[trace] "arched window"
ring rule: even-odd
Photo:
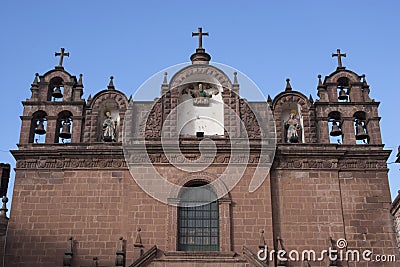
[[[217,196],[210,185],[202,183],[196,183],[182,188],[180,195],[180,202],[178,210],[178,251],[219,251],[219,209]]]
[[[35,112],[32,116],[30,131],[29,139],[29,143],[45,143],[46,135],[47,122],[46,117],[47,116],[46,112],[40,110]]]
[[[350,84],[349,79],[345,77],[342,77],[338,79],[337,84],[338,84],[337,89],[338,102],[350,102],[349,95],[349,88]]]
[[[343,142],[342,121],[342,117],[339,111],[333,111],[328,114],[328,123],[330,138],[330,143],[333,144],[342,144]]]
[[[67,143],[71,142],[72,132],[72,113],[69,111],[63,111],[58,114],[57,120],[57,124],[55,136],[55,143]]]

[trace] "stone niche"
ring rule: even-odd
[[[177,130],[181,136],[224,136],[224,105],[222,97],[222,87],[219,83],[201,82],[191,82],[182,86],[180,91],[177,112],[178,126]]]

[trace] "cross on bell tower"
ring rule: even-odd
[[[342,62],[341,57],[346,57],[346,53],[342,54],[341,53],[340,49],[337,49],[337,53],[332,53],[332,57],[337,57],[338,59],[338,67],[336,67],[340,69],[345,67],[342,66]]]
[[[60,58],[59,63],[60,64],[56,67],[63,68],[62,65],[64,56],[70,57],[69,56],[69,52],[66,52],[65,54],[65,48],[61,48],[61,52],[55,52],[55,56],[57,57],[58,55]]]

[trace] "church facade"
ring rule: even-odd
[[[370,89],[365,77],[343,67],[341,59],[346,55],[337,50],[338,68],[323,78],[318,76],[317,101],[293,89],[288,79],[284,91],[267,101],[252,102],[240,97],[240,81],[236,73],[227,73],[210,63],[211,58],[202,46],[203,33],[199,27],[199,46],[191,57],[192,64],[179,70],[169,80],[166,73],[160,84],[161,92],[154,101],[138,101],[115,88],[112,76],[107,88],[83,100],[83,78],[71,75],[62,65],[64,57],[70,55],[61,49],[59,65],[42,75],[37,74],[31,86],[31,97],[22,102],[24,107],[18,150],[11,151],[16,160],[14,192],[5,253],[5,266],[295,266],[397,266],[393,258],[400,259],[394,233],[386,161],[391,151],[383,149],[379,125],[378,102],[369,97]],[[387,262],[376,262],[376,256],[386,256]],[[351,258],[355,251],[359,251],[359,259]],[[369,249],[373,254],[364,255]]]

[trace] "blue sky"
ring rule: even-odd
[[[114,85],[129,96],[148,78],[157,72],[172,65],[187,62],[197,46],[197,40],[190,35],[200,26],[211,35],[205,38],[203,45],[214,61],[234,67],[247,75],[261,88],[264,94],[274,96],[285,88],[285,79],[289,76],[293,89],[316,97],[317,74],[328,75],[336,69],[337,60],[330,57],[339,48],[348,55],[343,61],[344,66],[360,74],[365,73],[371,88],[370,96],[381,102],[380,110],[382,136],[387,149],[395,150],[388,162],[393,162],[400,143],[398,105],[400,97],[399,74],[400,68],[399,1],[175,1],[83,1],[71,0],[66,2],[50,1],[37,1],[3,0],[0,4],[0,30],[1,34],[0,51],[1,94],[0,105],[3,126],[0,132],[0,161],[16,165],[8,150],[17,148],[22,110],[21,101],[30,97],[30,86],[36,72],[43,74],[59,63],[53,54],[64,46],[71,56],[63,61],[66,70],[77,76],[83,72],[85,97],[106,88],[110,75],[114,76]],[[400,187],[400,164],[390,164],[389,179],[393,198]]]

